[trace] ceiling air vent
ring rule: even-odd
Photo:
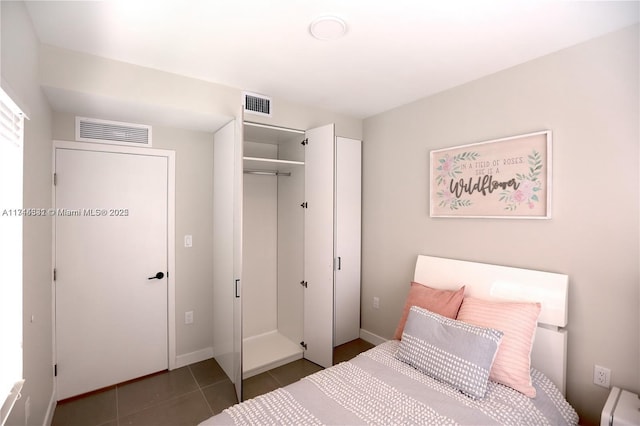
[[[152,143],[152,130],[151,126],[145,125],[96,119],[81,117],[76,117],[76,140],[86,142],[94,142],[121,145],[138,146],[151,147]]]
[[[244,112],[247,113],[260,115],[271,116],[271,99],[268,97],[254,93],[244,92],[243,95]]]

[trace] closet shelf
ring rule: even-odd
[[[297,167],[304,166],[304,162],[298,161],[274,159],[255,157],[243,157],[243,165],[245,170],[260,170],[278,172],[290,172]]]

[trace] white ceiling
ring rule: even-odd
[[[361,118],[365,118],[421,98],[639,22],[640,1],[627,1],[465,0],[105,0],[101,1],[25,1],[38,37],[44,43],[196,78]],[[309,36],[308,25],[324,13],[339,16],[347,22],[348,30],[344,38],[332,41],[319,41]]]

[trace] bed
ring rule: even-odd
[[[483,424],[576,425],[579,417],[564,397],[566,357],[568,279],[566,275],[420,255],[417,259],[414,276],[395,337],[352,359],[306,377],[295,383],[233,406],[203,422],[202,426],[237,424],[336,424],[345,425],[368,424],[400,425],[407,424]]]

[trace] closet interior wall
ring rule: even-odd
[[[247,378],[267,370],[303,357],[301,344],[303,331],[303,289],[300,283],[303,276],[303,210],[300,205],[304,200],[304,166],[252,161],[245,161],[243,191],[243,378]],[[304,148],[300,145],[303,135],[270,129],[263,129],[245,126],[244,157],[304,161]]]

